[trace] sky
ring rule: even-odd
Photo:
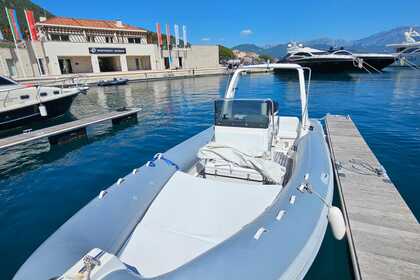
[[[173,24],[186,25],[188,30],[188,40],[194,44],[220,44],[230,47],[245,43],[252,43],[260,46],[271,45],[293,41],[302,41],[325,37],[349,40],[359,39],[373,34],[400,26],[412,26],[420,24],[420,0],[406,0],[402,6],[396,0],[313,0],[287,1],[277,0],[255,1],[244,0],[240,1],[193,0],[173,1],[161,0],[157,1],[125,0],[112,1],[84,0],[59,1],[55,0],[35,0],[34,2],[58,16],[98,19],[121,20],[125,23],[142,27],[155,31],[155,23],[170,24],[173,35]]]

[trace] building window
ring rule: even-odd
[[[133,38],[128,38],[128,42],[131,43],[141,44],[142,42],[141,43],[141,38],[139,37],[131,37]]]
[[[16,64],[14,60],[12,59],[6,59],[6,63],[8,68],[9,74],[11,76],[15,76],[17,75]]]
[[[46,74],[45,72],[43,60],[42,58],[38,58],[37,61],[39,69],[41,75],[45,75]]]
[[[93,42],[91,43],[95,42],[95,36],[88,35],[87,38],[87,42]]]
[[[69,36],[70,35],[58,34],[51,34],[51,40],[54,41],[70,41]]]

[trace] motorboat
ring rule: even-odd
[[[5,76],[0,76],[0,130],[13,128],[32,123],[33,122],[59,116],[65,114],[69,109],[74,99],[79,93],[86,92],[87,87],[77,86],[71,88],[57,87],[52,87],[28,84],[29,85],[20,84],[12,79]]]
[[[346,54],[334,54],[327,51],[306,47],[302,44],[297,44],[296,42],[288,43],[287,54],[280,62],[287,63],[293,63],[301,65],[303,67],[307,67],[311,69],[313,73],[346,73],[356,71],[358,66],[355,60],[354,56]],[[273,69],[276,73],[285,71],[282,69]]]
[[[97,85],[100,86],[109,86],[124,85],[128,83],[128,79],[120,78],[114,78],[110,80],[105,80],[99,81]]]
[[[296,64],[268,64],[241,67],[234,72],[224,97],[214,102],[214,125],[163,153],[158,153],[149,161],[98,194],[95,198],[66,222],[41,245],[20,268],[13,279],[132,279],[303,279],[319,251],[329,220],[335,237],[341,239],[345,233],[344,221],[340,210],[332,205],[334,182],[332,166],[329,151],[320,121],[308,117],[307,91],[303,68]],[[301,117],[279,116],[278,102],[270,99],[235,99],[241,74],[253,68],[293,69],[298,72]]]
[[[415,28],[410,28],[408,31],[404,32],[405,41],[401,43],[389,44],[386,46],[394,48],[397,55],[399,59],[397,65],[402,66],[408,66],[414,68],[420,69],[420,33],[413,29]]]
[[[289,43],[288,45],[287,54],[282,61],[288,63],[296,63],[302,66],[311,68],[313,72],[343,73],[362,72],[381,72],[382,69],[392,64],[397,58],[397,56],[393,54],[365,53],[353,53],[343,48],[336,50],[332,48],[326,51],[303,46],[303,44]]]

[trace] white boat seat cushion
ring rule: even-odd
[[[277,185],[255,185],[220,182],[199,178],[177,171],[156,198],[143,219],[136,228],[121,254],[120,259],[129,265],[133,266],[145,277],[154,277],[173,270],[200,255],[234,234],[261,214],[273,201],[282,188]]]
[[[299,119],[296,117],[279,117],[279,123],[277,139],[296,139],[298,135],[299,123]]]

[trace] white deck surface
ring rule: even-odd
[[[273,185],[255,185],[218,182],[195,177],[181,172],[176,172],[155,200],[143,219],[133,233],[131,238],[119,257],[123,262],[136,267],[141,274],[146,277],[153,277],[171,271],[193,259],[239,231],[245,225],[249,223],[263,212],[266,207],[270,205],[281,190],[281,186]]]

